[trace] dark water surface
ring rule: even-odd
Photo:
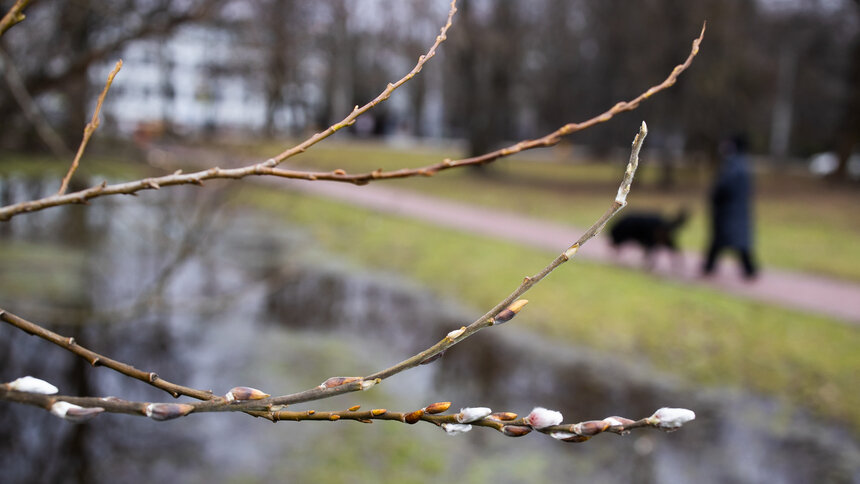
[[[698,418],[678,432],[641,431],[625,437],[601,435],[584,444],[563,444],[537,434],[514,440],[485,429],[453,437],[430,425],[269,422],[239,414],[192,415],[177,421],[156,423],[144,418],[104,414],[84,425],[72,425],[36,408],[0,402],[0,482],[442,482],[759,483],[860,482],[860,451],[855,437],[836,423],[821,422],[775,401],[730,390],[696,388],[655,373],[644,364],[618,362],[613,356],[547,341],[518,329],[516,322],[477,334],[433,364],[395,376],[371,391],[295,407],[339,410],[355,404],[409,411],[435,401],[527,413],[535,404],[563,411],[568,422],[620,415],[638,419],[665,405],[694,408]],[[461,308],[393,275],[360,273],[352,263],[319,251],[303,231],[224,204],[225,191],[180,188],[139,197],[101,200],[89,207],[53,209],[0,223],[0,307],[44,324],[90,348],[177,382],[222,393],[241,384],[281,395],[308,388],[331,376],[367,374],[412,355],[473,318],[479,311]],[[0,326],[0,382],[29,374],[53,382],[65,395],[116,395],[131,400],[170,401],[168,394],[85,362],[44,341],[5,325]],[[23,200],[56,188],[39,180],[0,179],[0,202]]]

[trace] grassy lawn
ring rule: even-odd
[[[762,304],[739,300],[717,292],[655,280],[643,274],[576,261],[560,268],[527,296],[532,302],[515,322],[551,337],[617,354],[622,358],[644,358],[660,369],[705,384],[738,386],[777,396],[814,410],[817,414],[849,421],[853,427],[860,430],[860,394],[855,391],[856,369],[860,367],[860,331],[825,318],[809,316]],[[556,254],[525,248],[512,244],[438,228],[410,220],[376,214],[324,200],[299,196],[273,189],[249,188],[240,195],[242,202],[273,212],[273,220],[306,226],[325,249],[341,255],[361,267],[395,271],[417,279],[439,293],[485,309],[509,293],[524,276],[534,274]]]
[[[626,155],[613,164],[573,163],[563,148],[528,153],[494,163],[485,177],[463,169],[445,171],[432,178],[415,178],[386,183],[435,195],[517,212],[583,227],[591,223],[606,207],[619,183]],[[860,219],[856,215],[860,194],[857,190],[829,186],[821,181],[773,173],[759,176],[757,183],[756,214],[756,234],[757,254],[764,265],[809,272],[860,282]],[[646,158],[630,196],[630,210],[658,210],[671,214],[683,206],[692,210],[692,217],[682,232],[680,243],[686,250],[703,251],[707,237],[707,195],[709,175],[704,171],[682,171],[679,175],[681,187],[671,192],[656,187],[657,169],[654,163]],[[390,148],[376,143],[323,143],[289,161],[293,166],[326,170],[340,168],[352,172],[424,166],[458,154],[456,150],[428,149],[411,150]],[[263,156],[270,156],[282,148],[270,145],[253,148]]]

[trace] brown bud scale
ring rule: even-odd
[[[432,414],[436,414],[444,412],[450,408],[452,402],[437,402],[427,406],[425,409],[427,413]]]
[[[362,381],[364,379],[361,377],[331,377],[323,382],[320,386],[322,388],[334,388],[346,384],[354,382]]]
[[[518,437],[526,435],[533,430],[529,427],[524,426],[508,425],[504,425],[501,430],[504,435],[512,437]]]
[[[414,424],[418,422],[425,413],[423,409],[419,409],[404,416],[404,421],[409,424]]]

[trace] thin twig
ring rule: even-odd
[[[167,392],[176,398],[182,395],[204,400],[215,397],[211,391],[200,390],[172,383],[159,377],[156,373],[140,370],[128,364],[107,357],[80,345],[71,337],[65,337],[6,311],[0,308],[0,320],[12,325],[28,333],[53,343],[86,360],[93,366],[103,366],[135,379],[142,381]]]
[[[420,364],[428,359],[437,355],[478,331],[494,324],[494,318],[503,310],[509,306],[559,266],[575,256],[579,248],[600,232],[607,222],[611,218],[626,205],[626,196],[638,167],[639,155],[644,139],[647,135],[647,124],[643,121],[638,132],[633,141],[630,158],[618,193],[624,192],[624,198],[617,197],[606,211],[576,242],[563,252],[542,270],[533,276],[524,278],[523,282],[514,291],[485,314],[464,328],[458,336],[451,339],[450,335],[424,351],[389,368],[369,375],[366,379],[384,379]]]
[[[42,111],[29,93],[13,61],[4,49],[0,46],[0,58],[2,62],[3,75],[12,96],[21,108],[24,115],[33,126],[40,137],[57,158],[63,159],[71,155],[71,152],[55,129],[50,124]]]
[[[118,60],[114,68],[109,74],[105,85],[101,93],[98,98],[91,122],[85,126],[83,138],[71,166],[62,181],[61,186],[56,195],[59,196],[63,195],[67,189],[71,178],[79,165],[79,162],[94,131],[99,127],[100,123],[99,115],[102,105],[115,77],[121,68],[123,64],[122,60]]]
[[[410,72],[394,83],[389,83],[383,91],[375,98],[361,107],[356,106],[350,114],[341,121],[314,135],[298,145],[285,151],[263,163],[267,167],[273,168],[287,159],[305,151],[310,147],[327,138],[342,128],[352,125],[358,117],[390,97],[391,93],[402,85],[410,80],[421,71],[425,63],[434,56],[439,45],[447,39],[447,32],[452,25],[453,17],[457,11],[456,0],[452,0],[446,22],[441,28],[439,34],[436,38],[434,43],[426,53],[420,56],[417,63]]]
[[[17,0],[15,4],[10,9],[0,20],[0,37],[10,28],[26,18],[22,11],[31,3],[31,0]]]
[[[280,162],[275,158],[256,164],[238,168],[224,169],[217,167],[186,174],[180,170],[171,175],[145,179],[113,185],[102,184],[94,187],[60,196],[56,195],[36,200],[0,207],[0,221],[7,221],[17,214],[38,211],[51,207],[72,204],[86,204],[89,200],[103,196],[121,194],[135,194],[139,191],[169,186],[190,184],[201,185],[203,181],[214,179],[240,179],[249,176],[273,176],[293,179],[338,181],[362,185],[374,180],[424,176],[431,176],[437,172],[452,168],[488,163],[525,150],[554,145],[564,136],[609,120],[616,114],[635,109],[642,101],[674,84],[680,74],[687,69],[698,52],[705,30],[704,25],[700,36],[693,41],[693,47],[685,62],[676,66],[668,77],[661,83],[652,87],[631,101],[618,103],[607,111],[584,122],[568,124],[541,138],[522,142],[481,156],[452,161],[448,160],[421,168],[396,170],[385,172],[379,171],[350,175],[342,170],[323,172],[296,171],[272,168]],[[291,156],[303,150],[288,150]]]

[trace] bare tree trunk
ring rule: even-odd
[[[848,161],[853,151],[860,141],[860,33],[856,33],[854,37],[850,53],[851,57],[847,84],[850,90],[844,106],[843,115],[839,126],[836,145],[839,162],[834,178],[845,181],[848,177]],[[855,13],[860,21],[860,0],[855,0]]]

